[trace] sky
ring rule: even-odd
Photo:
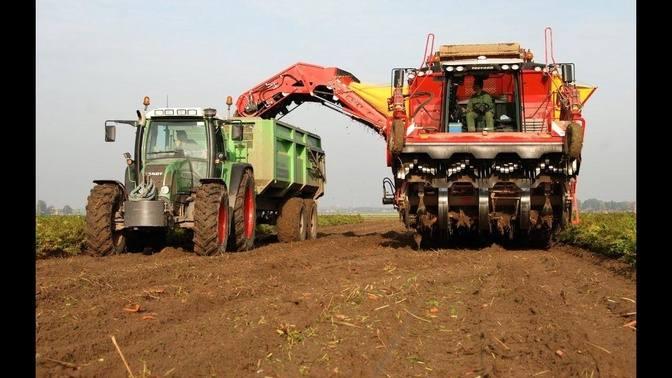
[[[576,81],[599,87],[582,112],[587,124],[578,188],[578,199],[598,198],[603,200],[628,201],[635,200],[636,150],[635,1],[565,1],[557,4],[538,1],[361,1],[263,0],[231,1],[125,1],[37,0],[36,17],[36,197],[53,206],[83,208],[94,179],[123,179],[125,164],[122,154],[133,149],[133,128],[118,127],[116,143],[104,143],[104,120],[109,119],[134,119],[145,95],[151,97],[153,105],[214,107],[224,114],[226,95],[234,97],[298,61],[346,69],[364,82],[388,84],[393,67],[417,67],[421,62],[427,33],[435,33],[437,44],[517,42],[534,53],[537,61],[544,61],[544,27],[552,26],[556,61],[576,63]],[[282,120],[321,135],[326,155],[328,182],[321,206],[334,207],[381,206],[382,179],[392,174],[386,165],[384,140],[357,122],[317,104],[304,104]]]

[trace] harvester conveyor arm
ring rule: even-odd
[[[296,63],[239,96],[236,105],[236,116],[255,116],[265,118],[273,118],[279,114],[287,114],[289,105],[293,102],[298,106],[305,102],[317,102],[347,115],[371,128],[380,134],[387,135],[387,117],[349,87],[352,82],[359,83],[358,79],[350,73],[335,67],[325,67],[304,63]]]

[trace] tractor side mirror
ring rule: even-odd
[[[239,123],[234,123],[236,124],[232,124],[231,133],[232,131],[232,137],[231,135],[232,140],[237,141],[242,141],[243,139],[243,125]]]
[[[116,126],[114,125],[105,125],[105,141],[108,142],[114,142],[116,138]]]

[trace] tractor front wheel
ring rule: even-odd
[[[123,192],[119,186],[112,184],[102,184],[96,186],[92,189],[88,198],[86,207],[85,240],[86,248],[90,254],[97,256],[104,256],[121,253],[125,250],[126,245],[126,241],[123,230],[116,227],[116,216],[123,202]]]
[[[229,226],[230,222],[229,215],[228,190],[224,184],[216,183],[209,183],[203,184],[197,188],[194,212],[194,235],[193,239],[194,245],[194,252],[202,256],[210,256],[225,253],[229,235]]]

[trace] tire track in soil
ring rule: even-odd
[[[633,317],[621,316],[634,311],[635,281],[615,272],[613,260],[605,266],[588,254],[566,246],[547,251],[507,251],[496,245],[477,249],[413,251],[410,238],[396,221],[381,220],[321,229],[318,240],[284,244],[270,243],[251,251],[207,258],[170,248],[151,256],[132,254],[101,258],[81,257],[37,261],[37,376],[126,376],[126,372],[108,336],[114,334],[135,375],[140,375],[144,364],[156,376],[219,376],[478,376],[635,376],[635,331],[622,326]],[[138,302],[146,312],[126,313],[122,307]],[[293,337],[276,332],[285,324],[290,324]],[[46,359],[67,362],[81,367],[76,369]],[[143,316],[154,313],[155,320],[141,320]]]

